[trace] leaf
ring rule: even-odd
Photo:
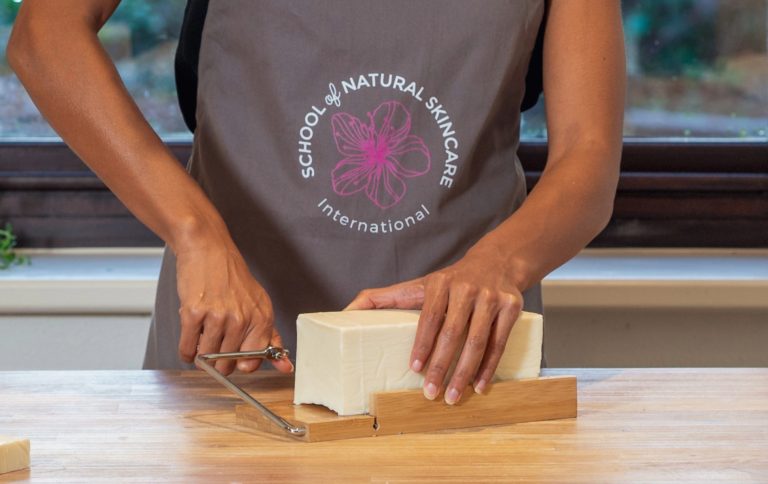
[[[13,232],[13,228],[10,223],[6,223],[4,229],[0,229],[0,270],[8,269],[10,266],[15,265],[29,264],[30,262],[27,256],[17,253],[14,249],[17,243],[16,235]]]

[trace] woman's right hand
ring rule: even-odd
[[[184,360],[191,362],[197,353],[261,349],[270,343],[280,346],[280,338],[273,329],[273,314],[270,299],[252,275],[232,240],[220,215],[205,193],[154,131],[122,83],[117,69],[98,39],[97,33],[118,6],[120,0],[79,0],[75,2],[25,1],[20,7],[6,50],[7,60],[41,112],[60,136],[142,223],[146,225],[172,248],[177,257],[178,290],[181,301],[181,337],[179,350]],[[258,360],[241,360],[237,365],[245,371],[253,371],[260,365]],[[217,369],[230,374],[235,362],[221,360],[216,363]],[[278,370],[291,371],[291,363],[287,359],[274,362]]]
[[[273,326],[274,314],[270,298],[262,286],[255,280],[237,247],[230,241],[203,241],[176,251],[177,284],[180,302],[181,335],[179,345],[180,356],[187,362],[192,362],[196,354],[258,350],[270,345],[282,347],[281,338]],[[238,369],[247,372],[254,371],[259,367],[261,360],[252,359],[238,361]],[[215,364],[218,371],[228,375],[234,370],[235,360],[219,360]],[[288,357],[272,362],[277,370],[290,373],[294,368]]]

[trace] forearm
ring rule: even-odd
[[[519,289],[524,291],[538,282],[550,272],[574,256],[582,249],[603,229],[610,219],[619,170],[609,168],[618,165],[618,148],[599,148],[587,146],[573,150],[563,155],[564,159],[550,161],[551,168],[547,169],[523,205],[512,215],[495,229],[482,238],[470,252],[485,252],[496,258]]]
[[[175,250],[200,233],[227,233],[217,212],[198,185],[194,182],[152,129],[125,88],[113,64],[97,39],[98,21],[83,15],[65,19],[46,17],[26,18],[22,8],[9,44],[8,53],[9,62],[41,112],[59,135],[137,217]]]
[[[609,221],[619,175],[619,163],[621,152],[625,79],[620,4],[617,0],[606,2],[597,10],[592,2],[585,0],[551,0],[544,45],[544,85],[548,131],[549,158],[541,179],[524,204],[512,216],[484,238],[472,251],[485,251],[496,258],[519,289],[524,290],[539,281],[548,273],[575,255],[597,235]]]

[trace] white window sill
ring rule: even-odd
[[[148,314],[152,311],[163,249],[143,249],[129,248],[107,249],[89,249],[29,249],[20,252],[28,256],[32,262],[28,265],[14,266],[8,270],[0,271],[0,314]]]
[[[544,298],[546,307],[609,308],[732,308],[755,309],[768,308],[768,250],[708,250],[664,249],[641,250],[619,249],[593,249],[584,251],[544,280]],[[162,249],[42,249],[22,251],[33,259],[30,266],[16,266],[0,273],[0,314],[149,314],[152,310]]]
[[[587,249],[544,279],[544,301],[546,307],[645,308],[688,308],[753,309],[768,308],[768,250],[741,249]]]

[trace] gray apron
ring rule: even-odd
[[[188,169],[220,212],[252,272],[273,300],[276,326],[287,348],[295,350],[295,322],[298,313],[340,310],[363,288],[381,287],[427,274],[458,260],[478,239],[498,225],[520,206],[526,195],[524,175],[517,154],[524,80],[544,8],[543,0],[262,0],[210,0],[200,47],[195,134]],[[179,322],[174,255],[165,248],[144,368],[188,368],[178,357]],[[524,293],[526,310],[542,312],[539,285]]]

